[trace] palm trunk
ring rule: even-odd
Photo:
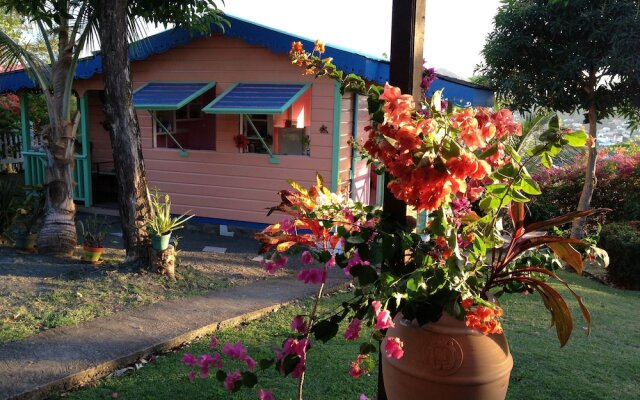
[[[591,100],[589,106],[588,112],[589,128],[589,141],[593,143],[593,146],[588,147],[588,156],[585,174],[585,180],[577,208],[578,211],[587,210],[590,208],[590,204],[597,181],[596,174],[597,148],[596,140],[597,136],[597,113],[595,100]],[[584,217],[573,222],[571,232],[571,237],[579,239],[584,238],[584,227],[586,220]],[[594,94],[596,80],[595,71],[591,71],[589,81],[592,97]]]
[[[147,235],[144,229],[144,219],[150,212],[150,201],[143,159],[139,125],[132,101],[132,88],[127,36],[128,27],[127,0],[119,0],[107,1],[99,1],[97,10],[99,14],[99,34],[102,48],[103,76],[105,91],[104,111],[111,141],[117,181],[118,201],[127,261],[139,265],[148,261],[147,244]]]
[[[46,160],[45,177],[45,212],[43,220],[43,225],[38,238],[38,249],[40,253],[54,255],[67,256],[73,253],[77,244],[77,237],[75,225],[75,205],[73,201],[73,169],[75,165],[74,152],[74,146],[76,126],[63,113],[65,83],[72,63],[73,45],[69,43],[68,21],[63,20],[60,25],[59,34],[59,53],[58,60],[53,67],[53,92],[49,99],[50,128],[46,139],[48,144],[45,149]]]

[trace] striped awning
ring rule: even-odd
[[[133,96],[133,101],[134,107],[138,109],[155,110],[176,110],[181,108],[215,86],[215,82],[149,82],[134,91]]]
[[[264,83],[237,83],[209,104],[203,108],[204,113],[217,114],[281,114],[289,108],[301,96],[308,90],[311,84]]]

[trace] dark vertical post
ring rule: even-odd
[[[424,24],[426,0],[394,0],[392,8],[391,47],[391,55],[389,83],[400,88],[403,93],[413,94],[416,102],[420,101],[420,86],[422,75],[424,36]],[[400,229],[406,225],[406,205],[403,201],[396,199],[385,185],[384,190],[383,210],[385,218]],[[387,400],[381,367],[382,351],[380,351],[378,369],[378,400]],[[399,259],[386,261],[392,266],[403,262],[402,255],[398,253]],[[385,183],[389,182],[394,178],[387,173],[385,177]]]
[[[422,74],[424,36],[424,24],[426,0],[394,0],[392,11],[391,44],[391,55],[389,83],[400,88],[403,93],[412,93],[418,102],[421,93],[420,86]],[[385,185],[383,207],[386,217],[401,225],[405,225],[406,213],[406,205],[403,201],[397,200]],[[387,175],[384,182],[389,182],[393,177]]]

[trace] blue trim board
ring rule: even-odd
[[[301,96],[311,87],[311,84],[287,83],[257,83],[241,82],[234,85],[202,109],[204,113],[217,114],[281,114],[285,111]]]
[[[227,37],[242,39],[249,44],[265,47],[276,53],[288,54],[292,41],[301,41],[306,49],[314,48],[314,41],[235,17],[226,14],[226,19],[230,22],[230,26],[225,28],[223,33],[220,27],[212,25],[210,34],[223,34]],[[356,53],[352,51],[333,46],[326,46],[326,56],[334,57],[334,62],[338,68],[348,73],[354,73],[370,81],[381,83],[388,81],[389,77],[389,62],[383,59]],[[133,43],[129,45],[129,55],[132,62],[144,60],[155,54],[163,53],[173,48],[185,45],[197,39],[203,38],[210,35],[187,30],[183,28],[175,28],[157,34]],[[16,92],[21,89],[37,89],[36,85],[30,80],[24,70],[0,73],[0,93],[7,92]],[[79,60],[74,79],[88,79],[102,72],[102,55],[98,53],[92,56]],[[469,88],[473,92],[492,93],[491,88],[484,88],[466,82],[443,76],[438,77],[448,82],[442,85],[453,85],[445,88],[444,96],[455,100],[459,94],[453,93],[452,87],[460,86]],[[461,99],[479,106],[492,106],[484,101],[476,104],[475,96],[466,96]],[[436,90],[441,88],[437,80],[432,87]],[[482,98],[486,100],[489,96],[485,94]]]
[[[133,99],[134,107],[138,109],[155,110],[176,110],[181,108],[215,86],[215,82],[148,82],[133,92]]]

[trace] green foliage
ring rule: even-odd
[[[83,244],[88,247],[101,248],[105,237],[108,232],[109,227],[106,221],[106,217],[100,218],[95,214],[83,221],[78,221],[78,225],[80,230],[80,234],[83,239]]]
[[[640,67],[640,59],[637,55],[637,49],[640,44],[640,2],[636,0],[589,0],[555,1],[512,0],[502,4],[495,18],[495,29],[489,35],[483,51],[485,64],[480,66],[479,70],[497,90],[501,98],[519,110],[529,110],[537,105],[564,112],[572,112],[579,109],[586,110],[593,101],[597,106],[597,119],[610,116],[618,109],[636,110],[640,107],[638,71]]]
[[[188,211],[176,217],[171,217],[171,203],[169,195],[165,194],[163,197],[157,190],[151,196],[152,216],[147,219],[146,226],[148,233],[155,236],[161,236],[183,227],[184,223],[193,217],[193,215],[188,215]]]
[[[7,231],[15,219],[17,215],[20,202],[19,197],[21,193],[19,184],[16,179],[11,179],[5,175],[6,179],[0,179],[0,240],[6,238]]]
[[[627,223],[626,222],[606,224],[602,230],[599,243],[600,247],[607,251],[609,255],[610,263],[607,272],[608,278],[617,285],[631,289],[640,290],[640,223],[636,222]]]
[[[19,216],[18,216],[17,221],[23,228],[23,232],[26,234],[31,234],[36,223],[44,213],[45,198],[43,188],[42,186],[23,186],[24,195],[23,200],[18,211]]]

